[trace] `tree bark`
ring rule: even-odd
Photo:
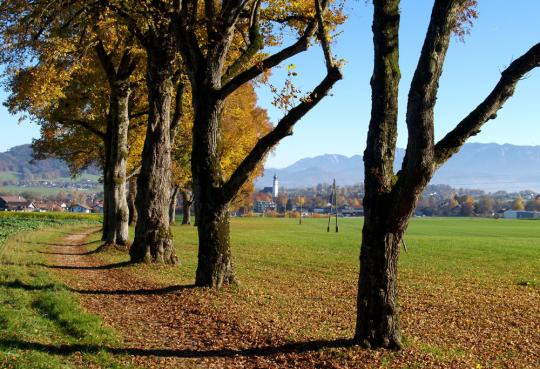
[[[169,224],[169,210],[171,183],[171,157],[170,112],[173,90],[173,75],[172,68],[175,54],[170,44],[158,38],[147,49],[148,60],[147,67],[147,82],[149,98],[149,117],[145,142],[143,148],[141,168],[137,183],[138,187],[136,202],[138,214],[133,245],[130,249],[130,257],[133,262],[151,262],[171,264],[176,264],[178,260],[175,251]]]
[[[109,220],[109,226],[107,239],[105,240],[107,244],[127,247],[128,239],[128,209],[126,187],[126,171],[128,152],[129,103],[130,89],[128,81],[117,81],[112,89],[109,115],[112,122],[110,135],[111,139],[110,146],[110,163]]]
[[[198,260],[198,264],[196,274],[196,285],[220,288],[225,285],[233,284],[236,282],[234,274],[230,245],[229,222],[229,214],[227,206],[213,205],[201,207],[197,223],[199,241]]]
[[[192,166],[193,188],[196,209],[199,240],[198,265],[195,285],[219,288],[226,284],[235,283],[230,247],[228,203],[219,192],[223,181],[217,149],[219,119],[223,106],[223,101],[213,98],[209,90],[194,89],[195,115],[193,130]]]
[[[182,225],[190,225],[191,223],[191,207],[193,202],[192,197],[188,192],[188,191],[183,189],[182,191],[181,189],[182,201],[182,206],[183,214]]]
[[[129,188],[127,199],[129,212],[129,226],[132,226],[136,224],[138,216],[137,213],[137,209],[135,204],[135,200],[137,195],[137,176],[133,176],[128,180],[128,184]]]
[[[176,213],[177,197],[179,189],[179,187],[178,186],[174,186],[172,191],[170,203],[169,208],[169,222],[171,225],[176,224]]]
[[[128,151],[129,101],[131,92],[129,79],[135,68],[137,63],[129,48],[124,49],[119,65],[115,68],[112,55],[108,53],[102,42],[98,41],[95,47],[96,52],[108,81],[110,90],[109,103],[109,111],[107,115],[107,129],[105,135],[105,149],[106,155],[104,173],[104,201],[106,205],[104,209],[104,240],[106,245],[118,245],[122,247],[127,247],[128,239],[128,209],[125,184],[126,180],[126,171]]]
[[[371,81],[372,93],[372,107],[366,149],[364,155],[365,179],[365,196],[363,202],[365,214],[360,260],[360,272],[358,284],[357,307],[357,317],[355,340],[367,347],[401,348],[401,344],[397,306],[397,263],[401,233],[388,225],[393,224],[392,213],[392,193],[394,178],[393,166],[397,134],[398,100],[398,88],[400,79],[398,34],[399,30],[399,0],[375,0],[373,22],[374,60],[374,69]]]
[[[104,137],[104,146],[105,150],[103,172],[103,218],[102,235],[101,240],[105,242],[108,237],[110,225],[110,217],[109,213],[110,203],[110,163],[110,139],[108,136],[108,126],[107,131]]]
[[[388,219],[389,214],[371,212],[365,219],[365,223],[363,228],[360,261],[360,275],[358,283],[358,295],[357,299],[358,307],[356,326],[355,340],[364,346],[370,348],[381,347],[391,349],[400,349],[402,345],[399,321],[398,308],[397,268],[399,249],[402,238],[402,231],[390,229],[378,220]],[[406,225],[399,224],[399,229],[404,229]]]

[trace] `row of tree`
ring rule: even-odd
[[[137,0],[106,0],[84,1],[62,0],[2,0],[0,4],[1,63],[7,64],[8,88],[13,92],[8,101],[11,111],[27,113],[42,125],[42,139],[33,144],[38,151],[70,158],[73,169],[83,167],[97,156],[102,158],[105,195],[104,240],[111,244],[127,245],[128,199],[125,182],[137,176],[135,239],[129,250],[132,262],[177,263],[170,230],[169,207],[173,195],[188,183],[192,190],[199,237],[198,265],[195,285],[218,287],[235,281],[229,238],[229,207],[275,145],[291,133],[295,124],[323,99],[342,76],[340,66],[331,52],[332,32],[344,19],[341,3],[330,0]],[[425,40],[409,93],[406,118],[408,139],[405,161],[397,174],[393,170],[398,114],[400,0],[374,0],[373,34],[374,50],[374,69],[371,81],[372,108],[365,154],[365,219],[361,249],[356,340],[371,347],[401,348],[397,302],[397,260],[401,241],[420,195],[436,170],[446,161],[500,109],[522,77],[540,63],[540,43],[511,63],[490,95],[439,142],[434,141],[434,109],[440,77],[452,33],[463,36],[475,14],[475,0],[435,0]],[[252,105],[245,110],[233,104],[232,119],[226,123],[226,105],[238,93],[240,101],[253,92],[253,83],[264,83],[272,69],[314,45],[320,45],[326,73],[312,91],[301,97],[291,81],[292,67],[283,89],[271,88],[275,95],[274,104],[285,112],[273,128],[268,125],[264,113]],[[254,140],[239,140],[245,128],[255,131]],[[227,134],[232,139],[233,150],[227,157]],[[181,173],[175,179],[173,160]]]

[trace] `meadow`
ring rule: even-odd
[[[179,328],[169,324],[161,328],[160,334],[193,334],[192,340],[201,340],[193,356],[168,354],[158,351],[134,362],[137,367],[228,367],[414,368],[433,367],[470,368],[536,368],[540,362],[540,221],[449,218],[414,218],[406,235],[407,252],[401,252],[399,274],[401,322],[406,348],[401,352],[369,351],[347,343],[354,330],[356,286],[362,219],[340,219],[339,233],[326,231],[326,219],[304,219],[300,226],[297,219],[257,218],[232,218],[231,234],[235,268],[240,285],[219,291],[192,289],[196,265],[197,249],[196,227],[175,225],[172,229],[181,266],[128,265],[126,253],[115,251],[91,256],[105,265],[96,269],[106,278],[113,271],[116,284],[120,275],[160,286],[177,286],[176,293],[159,297],[162,304],[172,303],[171,314],[178,313]],[[2,327],[4,331],[0,345],[0,364],[10,368],[31,368],[34,356],[52,364],[43,367],[108,367],[133,362],[126,359],[126,351],[106,349],[123,346],[122,340],[133,343],[157,329],[140,324],[139,315],[129,325],[130,315],[145,310],[145,306],[125,306],[152,296],[130,297],[122,303],[121,324],[115,325],[115,311],[107,312],[107,299],[96,304],[96,298],[111,299],[106,293],[91,297],[74,293],[67,286],[89,283],[84,275],[90,267],[59,272],[45,268],[50,261],[42,251],[66,234],[96,228],[94,223],[67,224],[60,229],[54,225],[51,231],[40,230],[11,237],[5,245],[12,245],[3,253],[1,271]],[[45,353],[43,347],[17,347],[12,342],[62,342],[68,354],[59,352]],[[203,349],[211,344],[239,351],[238,355],[230,357]],[[89,252],[99,245],[99,233],[92,233],[87,240]],[[101,327],[98,313],[107,317],[110,327]],[[182,345],[181,337],[168,338],[168,345]],[[255,351],[246,348],[263,345],[274,349]],[[13,319],[15,309],[25,317]],[[62,305],[64,313],[50,313]],[[165,345],[157,341],[147,345]],[[78,305],[81,298],[84,310]],[[105,349],[99,350],[99,341]]]
[[[414,218],[405,236],[407,252],[401,251],[399,271],[400,299],[404,339],[409,348],[408,354],[386,353],[376,360],[376,366],[403,367],[424,367],[431,362],[433,366],[468,367],[478,364],[482,367],[504,367],[514,363],[518,367],[538,367],[540,345],[540,221],[503,220],[471,218]],[[334,341],[353,336],[362,218],[339,219],[339,233],[335,233],[332,219],[331,232],[327,232],[327,219],[304,219],[300,226],[297,219],[275,218],[233,218],[231,222],[234,263],[240,286],[214,294],[210,302],[216,309],[234,317],[238,323],[259,331],[270,332],[284,342]],[[196,228],[191,226],[174,226],[173,231],[178,255],[182,263],[180,268],[147,267],[134,271],[138,276],[165,284],[186,285],[193,283],[196,266],[197,248]],[[340,352],[339,367],[347,367],[351,353]],[[107,255],[108,262],[120,262],[126,258],[123,254]],[[537,344],[528,347],[529,341]]]

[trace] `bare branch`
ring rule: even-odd
[[[430,165],[433,153],[434,121],[434,108],[438,91],[438,84],[442,71],[452,32],[455,26],[458,11],[465,0],[436,0],[432,12],[430,22],[416,70],[415,71],[409,92],[406,117],[408,132],[408,144],[402,170],[410,179],[420,176],[427,181],[433,169]],[[408,181],[400,181],[401,185]]]
[[[140,111],[142,112],[133,113],[129,115],[129,119],[132,119],[147,115],[148,115],[148,111]]]
[[[111,57],[106,50],[101,40],[99,39],[95,47],[98,57],[108,79],[111,83],[115,80],[116,76],[116,70],[113,64]]]
[[[175,109],[171,123],[170,129],[171,135],[171,140],[174,140],[176,133],[177,128],[179,125],[183,115],[183,98],[185,86],[182,82],[178,82],[175,99]]]
[[[324,22],[323,13],[323,9],[327,6],[321,6],[321,0],[314,0],[316,12],[316,15],[318,23],[318,36],[324,54],[327,71],[330,71],[334,65],[334,63],[330,48],[329,41],[329,36]]]
[[[83,120],[66,118],[60,118],[56,120],[62,124],[73,125],[77,125],[85,129],[91,133],[95,135],[101,139],[104,140],[106,139],[106,134],[95,127],[89,122]]]
[[[281,139],[292,134],[292,129],[297,122],[323,99],[338,80],[342,79],[341,71],[338,67],[334,67],[328,71],[326,76],[314,90],[299,104],[288,112],[279,122],[273,130],[260,139],[251,151],[233,173],[229,179],[222,187],[222,195],[226,201],[232,200],[239,189],[246,181],[251,173],[260,161]]]
[[[504,103],[513,95],[518,82],[526,76],[526,74],[535,68],[540,66],[540,43],[538,43],[517,59],[511,63],[509,67],[504,70],[499,81],[491,92],[480,105],[479,105],[469,114],[451,131],[435,145],[435,157],[436,165],[440,166],[459,150],[468,138],[479,133],[482,126],[488,121],[495,118],[498,111],[502,108]]]
[[[260,50],[264,47],[263,39],[260,33],[259,20],[259,12],[261,0],[255,0],[252,7],[249,22],[249,38],[246,49],[241,54],[228,68],[222,79],[222,84],[228,82],[243,66],[246,63]]]

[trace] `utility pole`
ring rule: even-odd
[[[338,216],[337,197],[336,182],[334,178],[330,198],[330,208],[329,215],[328,219],[327,232],[330,232],[330,226],[332,214],[332,209],[335,208],[335,229],[336,233],[339,232],[338,221]]]

